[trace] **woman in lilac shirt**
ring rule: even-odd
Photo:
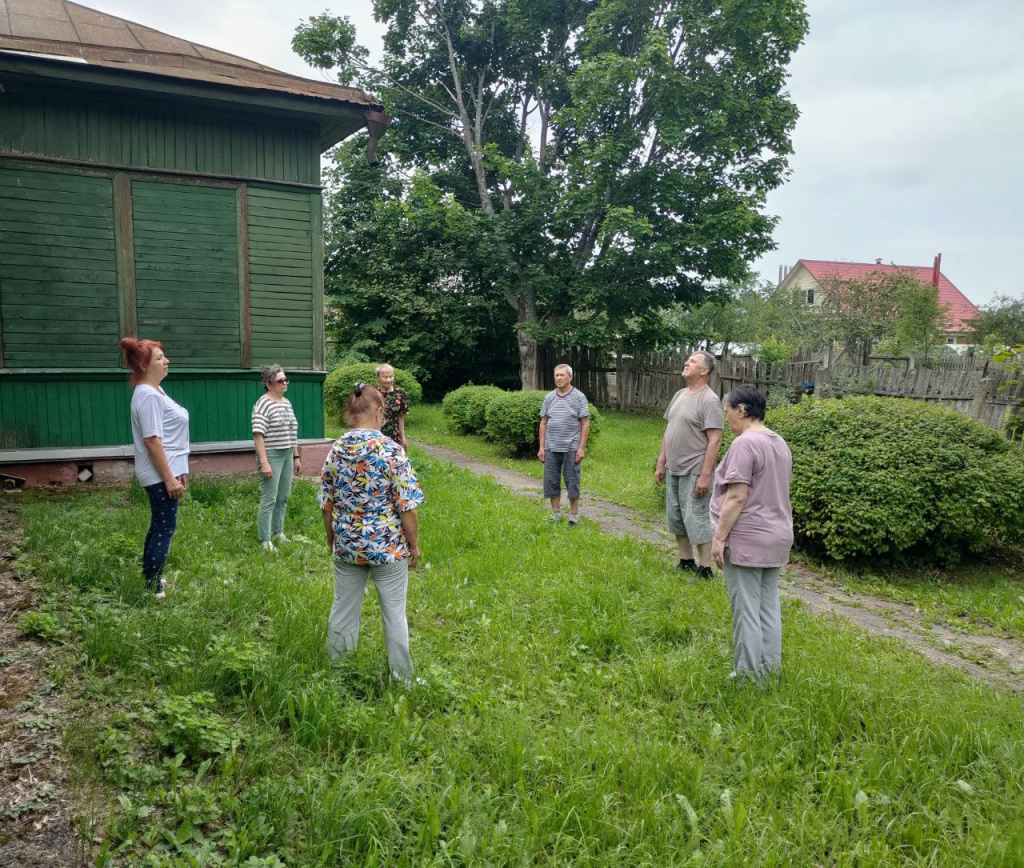
[[[714,530],[712,553],[719,568],[723,571],[733,615],[734,677],[759,679],[780,670],[782,628],[778,584],[781,568],[787,564],[794,537],[790,493],[792,454],[782,437],[764,426],[765,399],[753,386],[743,385],[729,393],[724,400],[725,420],[736,436],[717,470],[710,509]]]

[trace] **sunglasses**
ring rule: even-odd
[[[284,379],[278,379],[274,380],[274,383],[278,385],[288,385],[290,381],[286,378]]]

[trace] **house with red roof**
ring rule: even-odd
[[[931,266],[908,266],[882,263],[880,259],[870,263],[800,259],[784,276],[780,282],[780,288],[789,288],[799,295],[807,305],[820,305],[823,300],[824,287],[829,281],[840,280],[862,281],[872,274],[908,273],[924,284],[935,286],[938,291],[939,301],[946,309],[948,321],[946,343],[950,345],[967,345],[971,343],[971,333],[970,320],[978,315],[978,309],[940,270],[941,258],[939,254]]]

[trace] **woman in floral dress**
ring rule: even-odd
[[[394,367],[386,363],[378,366],[375,370],[377,381],[377,388],[384,400],[384,414],[381,430],[384,434],[399,443],[404,450],[408,448],[406,440],[404,424],[404,417],[409,411],[408,397],[404,390],[394,387],[395,377]]]
[[[409,564],[415,566],[420,558],[417,507],[426,500],[403,448],[381,431],[385,400],[378,389],[359,382],[346,401],[345,416],[349,429],[337,439],[323,466],[319,498],[335,571],[334,603],[329,617],[327,647],[333,660],[357,648],[362,603],[367,579],[374,580],[381,608],[388,661],[393,677],[408,684],[412,682],[413,668],[410,654],[406,606]]]

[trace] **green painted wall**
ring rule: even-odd
[[[322,316],[322,303],[314,302],[314,272],[322,274],[322,262],[313,263],[313,215],[320,206],[320,195],[250,186],[248,190],[248,239],[252,361],[255,366],[273,362],[302,367],[322,367],[322,360],[316,365],[313,324],[315,314]]]
[[[0,167],[0,308],[4,363],[7,368],[80,367],[116,365],[116,345],[118,337],[118,308],[111,186],[109,179],[45,171],[28,172]]]
[[[5,93],[0,101],[0,151],[73,160],[145,170],[173,170],[215,175],[320,185],[319,129],[312,125],[276,123],[266,119],[238,119],[202,112],[194,107],[155,100],[109,100],[83,94],[54,94],[42,91]]]
[[[0,449],[66,448],[131,444],[130,415],[131,390],[124,371],[98,371],[0,376]],[[173,372],[163,384],[168,394],[190,412],[190,435],[193,443],[251,439],[251,408],[263,390],[257,373],[218,370]],[[324,437],[323,386],[324,373],[288,371],[290,382],[288,395],[298,418],[300,439]]]

